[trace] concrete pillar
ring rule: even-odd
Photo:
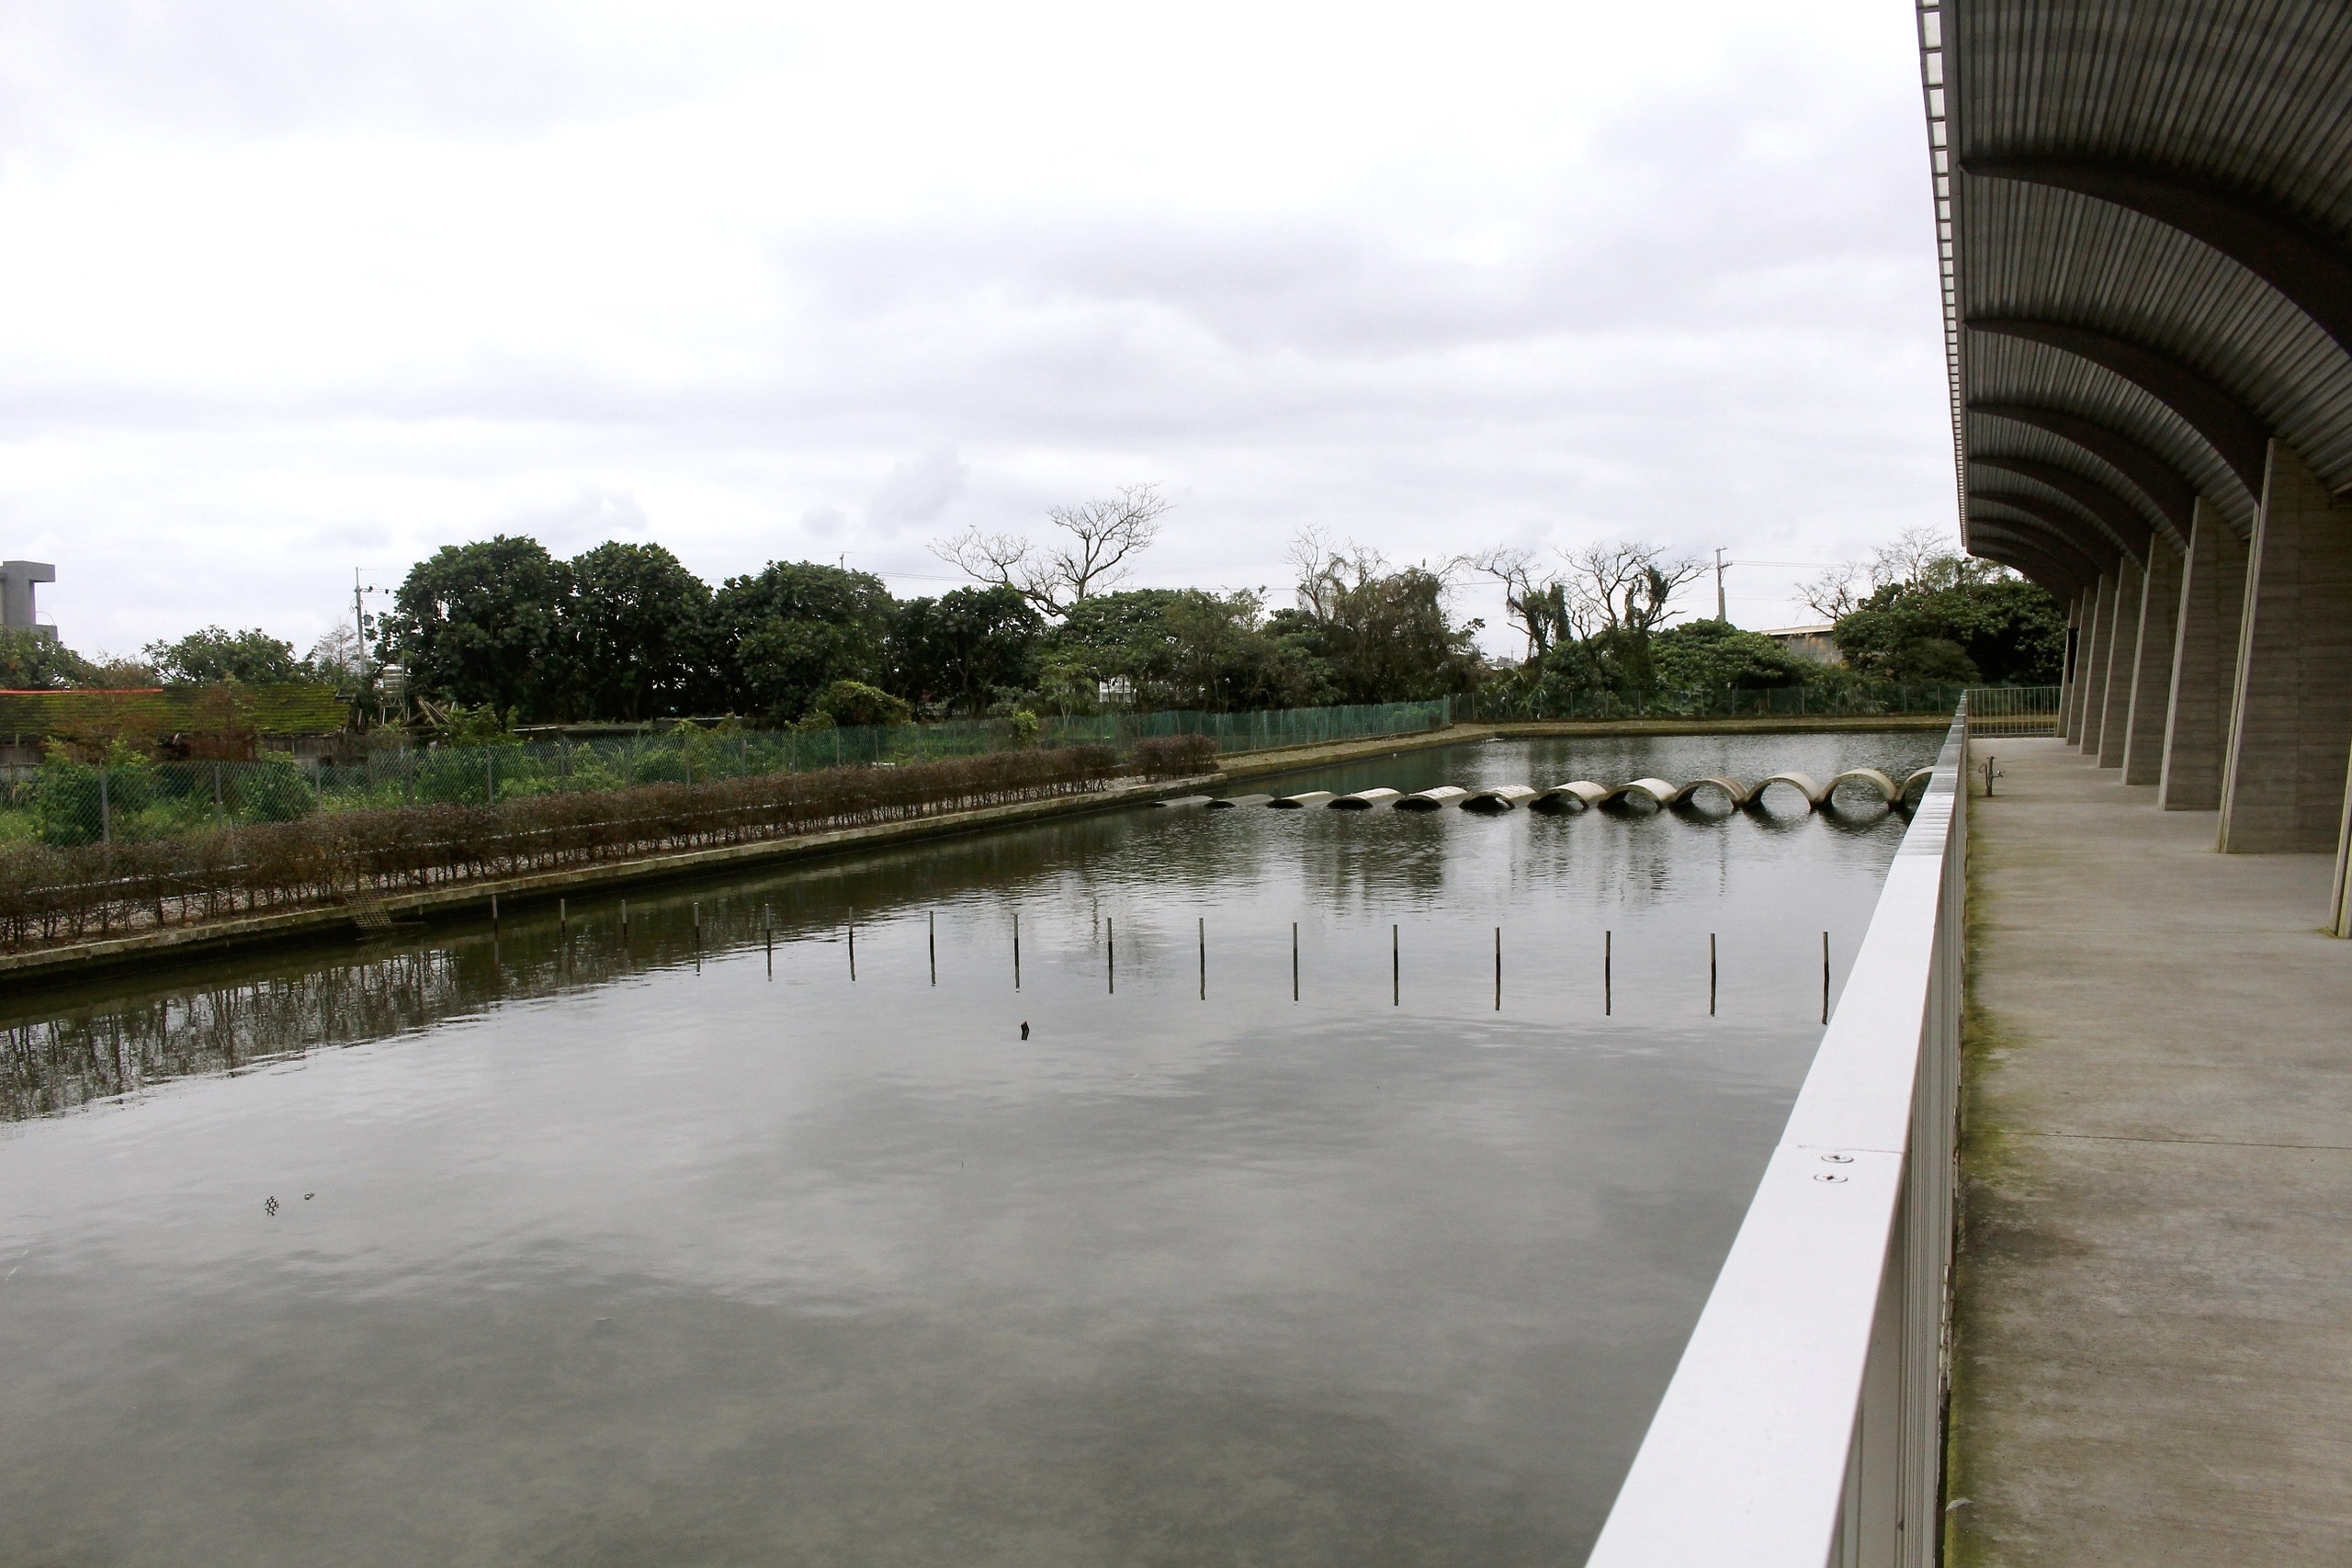
[[[2133,660],[2144,577],[2138,564],[2126,558],[2120,564],[2109,645],[2103,660],[2101,726],[2095,746],[2100,768],[2121,767],[2131,696]]]
[[[2132,692],[2122,758],[2123,784],[2154,784],[2160,783],[2171,683],[2183,558],[2162,536],[2152,537],[2135,647]]]
[[[2352,502],[2337,502],[2295,453],[2276,439],[2269,442],[2263,496],[2250,549],[2236,676],[2236,693],[2221,802],[2220,846],[2224,852],[2325,852],[2339,849],[2343,835],[2347,759],[2352,757]]]
[[[2060,733],[2071,742],[2077,736],[2079,726],[2079,696],[2081,689],[2078,668],[2083,621],[2086,614],[2086,591],[2079,590],[2069,603],[2062,664],[2060,703]]]
[[[2221,803],[2222,768],[2230,729],[2248,549],[2211,503],[2201,498],[2196,502],[2189,550],[2185,560],[2158,802],[2165,810],[2215,810]]]
[[[2352,760],[2348,760],[2346,784],[2346,800],[2339,833],[2330,926],[2336,936],[2352,940]]]
[[[2100,700],[2103,691],[2104,645],[2111,630],[2115,580],[2113,574],[2103,574],[2095,587],[2083,648],[2078,681],[2083,692],[2080,720],[2075,740],[2078,749],[2097,753]]]

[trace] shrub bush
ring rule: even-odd
[[[560,791],[501,799],[496,806],[454,801],[300,815],[289,820],[225,828],[143,843],[0,845],[0,942],[11,947],[341,898],[356,885],[399,890],[732,844],[1099,790],[1120,772],[1117,754],[1105,745],[1079,745],[894,765],[645,785],[604,792]]]
[[[1184,776],[1216,771],[1217,751],[1214,739],[1204,735],[1190,734],[1143,739],[1133,745],[1132,759],[1136,771],[1148,776]]]

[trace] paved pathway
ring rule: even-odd
[[[1973,976],[1951,1497],[1952,1564],[2352,1564],[2352,943],[2322,935],[2332,863],[2314,855],[2222,856],[2213,852],[2215,814],[2158,811],[2153,788],[2132,787],[2055,740],[1985,740],[2007,775],[1972,816]]]

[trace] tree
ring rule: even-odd
[[[1705,568],[1694,558],[1668,556],[1663,546],[1630,541],[1593,544],[1563,555],[1568,569],[1564,604],[1591,684],[1647,691],[1657,682],[1652,656],[1652,637],[1673,615],[1669,601],[1678,589],[1697,578]]]
[[[92,666],[54,637],[30,628],[0,629],[0,690],[47,690],[85,683]]]
[[[1319,529],[1309,528],[1295,537],[1288,557],[1299,571],[1296,611],[1276,615],[1274,630],[1295,637],[1322,665],[1334,700],[1350,704],[1422,699],[1474,690],[1484,669],[1474,646],[1479,620],[1456,626],[1448,611],[1449,584],[1442,575],[1419,565],[1391,571],[1379,553],[1353,544],[1342,547]]]
[[[1541,660],[1557,639],[1572,634],[1572,618],[1564,584],[1556,579],[1536,575],[1534,552],[1524,548],[1494,547],[1465,558],[1464,565],[1493,577],[1504,587],[1507,611],[1526,635],[1526,660]]]
[[[1833,635],[1842,655],[1859,674],[1880,680],[1997,684],[2053,684],[2060,677],[2065,636],[2065,611],[2043,589],[2020,578],[2006,577],[1988,581],[1951,581],[1951,572],[1929,576],[1946,587],[1897,582],[1880,588],[1858,609],[1838,622]]]
[[[309,679],[311,671],[297,658],[292,645],[255,628],[232,633],[216,626],[189,634],[175,642],[150,643],[144,650],[165,683],[176,685],[208,685],[232,679],[249,685],[287,683]]]
[[[1200,590],[1143,589],[1093,596],[1073,609],[1049,637],[1046,667],[1065,692],[1078,685],[1091,691],[1104,681],[1125,682],[1134,706],[1234,711],[1310,704],[1320,694],[1312,658],[1294,641],[1274,636],[1266,626],[1261,597],[1248,591],[1224,594]]]
[[[820,564],[772,562],[757,575],[729,579],[711,601],[712,639],[732,700],[742,711],[790,721],[812,712],[819,695],[837,681],[849,680],[878,686],[887,677],[887,645],[897,606],[882,581],[869,574]]]
[[[1788,687],[1802,684],[1819,666],[1792,654],[1770,637],[1738,628],[1724,620],[1694,620],[1656,634],[1650,648],[1657,686],[1668,691],[1715,690],[1728,687],[1746,690]]]
[[[900,605],[892,637],[891,662],[897,689],[918,702],[941,702],[956,712],[984,712],[999,690],[1030,688],[1035,681],[1046,622],[1020,592],[1001,584],[986,588],[961,588],[935,599],[919,598]]]
[[[1046,615],[1058,617],[1088,596],[1113,589],[1126,579],[1126,559],[1151,546],[1160,530],[1159,518],[1173,505],[1151,484],[1125,486],[1113,495],[1048,510],[1048,521],[1069,536],[1069,543],[1040,547],[1018,534],[986,534],[975,526],[960,536],[931,544],[932,552],[979,581],[1004,586],[1019,592]]]
[[[530,718],[548,716],[549,698],[560,694],[549,665],[566,588],[564,569],[535,539],[501,535],[488,541],[445,547],[413,568],[395,596],[395,609],[384,626],[384,641],[407,669],[412,689],[443,703],[485,707]]]
[[[565,565],[567,588],[557,624],[556,655],[564,706],[571,716],[631,722],[690,713],[709,684],[707,650],[711,593],[707,584],[660,546],[608,542],[578,555]]]

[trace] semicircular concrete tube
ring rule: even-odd
[[[1906,776],[1900,787],[1900,799],[1906,807],[1915,807],[1918,799],[1924,796],[1932,781],[1934,770],[1930,768],[1922,768]]]
[[[1269,800],[1268,805],[1273,809],[1300,809],[1327,804],[1335,798],[1335,791],[1317,790]]]
[[[1401,791],[1385,786],[1378,786],[1338,796],[1326,802],[1328,808],[1346,810],[1363,810],[1400,798]]]
[[[1538,795],[1538,791],[1531,785],[1510,784],[1467,791],[1457,803],[1462,809],[1479,814],[1499,814],[1511,810],[1523,802],[1531,801]]]
[[[1865,784],[1881,803],[1889,807],[1896,806],[1902,795],[1894,782],[1885,773],[1873,768],[1862,767],[1845,771],[1835,776],[1824,791],[1821,805],[1830,805],[1840,787],[1851,784]]]
[[[1207,809],[1219,810],[1269,806],[1274,803],[1275,797],[1269,794],[1252,794],[1231,797],[1212,798],[1208,803]]]
[[[1529,804],[1531,809],[1549,813],[1573,812],[1585,810],[1599,805],[1610,793],[1606,787],[1591,781],[1575,781],[1553,786],[1538,793]]]
[[[1676,806],[1693,804],[1700,792],[1709,790],[1721,794],[1734,810],[1745,807],[1750,796],[1750,792],[1737,781],[1724,775],[1707,775],[1680,785],[1667,804]]]
[[[1781,784],[1796,790],[1803,795],[1809,809],[1818,807],[1826,798],[1827,791],[1809,776],[1800,773],[1785,772],[1773,773],[1759,782],[1749,793],[1749,803],[1759,807],[1763,806],[1768,790],[1775,784]]]
[[[1468,795],[1469,791],[1461,785],[1442,785],[1403,795],[1395,801],[1395,809],[1427,812],[1439,810]]]
[[[1643,777],[1621,784],[1604,793],[1602,804],[1646,800],[1654,808],[1664,809],[1680,796],[1680,788],[1670,782],[1654,777]]]

